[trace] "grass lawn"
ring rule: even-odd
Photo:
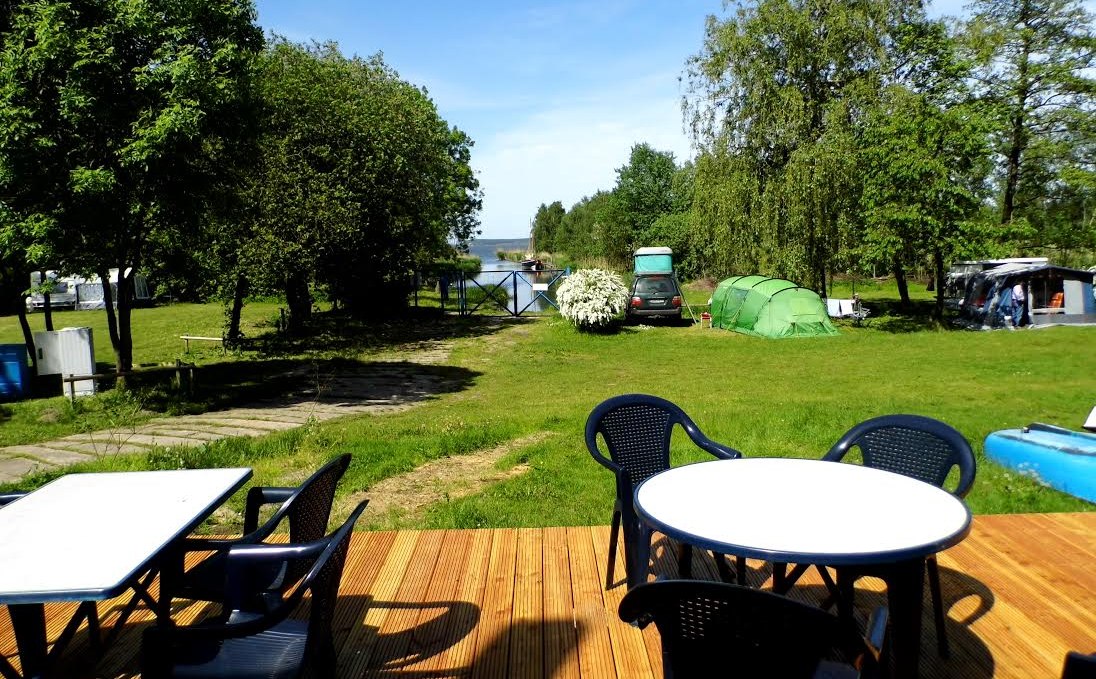
[[[991,431],[1042,421],[1077,428],[1092,407],[1096,388],[1096,328],[1063,327],[1021,332],[969,332],[934,328],[918,316],[896,316],[885,290],[873,294],[862,292],[874,316],[865,327],[842,325],[839,337],[798,340],[767,340],[699,327],[626,327],[609,334],[579,334],[558,316],[497,322],[425,315],[400,323],[363,327],[332,319],[330,332],[313,341],[222,359],[217,351],[200,358],[226,367],[246,361],[250,375],[259,375],[276,360],[340,360],[366,363],[426,341],[453,338],[448,364],[468,375],[459,389],[404,412],[339,420],[253,440],[228,440],[206,447],[100,460],[82,469],[131,469],[248,464],[256,469],[255,483],[291,484],[337,452],[350,451],[355,457],[340,490],[342,512],[380,480],[409,471],[429,461],[510,445],[498,466],[522,471],[463,497],[442,499],[409,524],[424,527],[493,527],[607,523],[612,503],[612,477],[588,456],[582,434],[587,413],[601,400],[621,393],[644,392],[663,396],[680,404],[709,436],[753,456],[820,457],[851,425],[875,415],[900,412],[924,414],[950,422],[970,440],[979,456],[979,472],[967,502],[978,513],[1093,510],[1094,506],[1041,486],[986,461],[981,453],[984,437]],[[136,311],[135,322],[139,361],[171,359],[182,350],[179,333],[219,334],[220,306],[181,306]],[[682,435],[673,448],[675,463],[704,459]],[[395,514],[371,517],[372,526],[408,526],[408,519]],[[0,341],[18,340],[15,319],[0,320]],[[248,307],[252,324],[273,317],[274,308]],[[185,318],[204,319],[213,327],[190,327]],[[11,418],[31,405],[7,406]],[[50,477],[41,474],[23,485],[42,483]]]

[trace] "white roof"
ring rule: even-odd
[[[672,249],[668,247],[641,247],[634,252],[635,256],[652,255],[672,255]]]

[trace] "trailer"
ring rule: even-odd
[[[51,309],[93,310],[105,308],[103,285],[98,276],[85,277],[81,276],[62,276],[56,271],[46,271],[46,279],[51,286],[49,305]],[[26,307],[28,312],[44,310],[46,302],[40,272],[33,272],[30,277],[31,281],[32,294],[26,298]],[[151,306],[152,302],[151,290],[145,277],[139,273],[133,274],[134,306]],[[118,268],[111,268],[108,273],[113,294],[114,306],[117,306],[117,296]],[[129,275],[132,270],[127,269],[125,274]]]

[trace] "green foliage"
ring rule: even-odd
[[[377,55],[366,59],[344,57],[333,44],[302,46],[278,39],[262,57],[259,81],[269,114],[249,191],[253,232],[244,249],[242,265],[251,284],[260,290],[285,290],[295,319],[309,314],[308,284],[326,287],[330,298],[353,312],[362,313],[402,304],[411,271],[451,252],[450,240],[462,247],[475,232],[481,197],[469,164],[471,139],[442,120],[426,93],[404,81]]]
[[[580,330],[602,330],[608,327],[625,308],[628,292],[618,274],[599,269],[581,269],[568,276],[559,286],[556,297],[559,304],[560,314]]]
[[[0,52],[0,224],[2,253],[23,259],[28,266],[105,274],[112,266],[124,271],[158,258],[160,251],[188,247],[209,209],[214,187],[223,169],[233,165],[233,151],[249,129],[251,60],[263,43],[251,3],[238,0],[136,3],[107,0],[77,3],[52,1],[24,3],[12,10]],[[119,368],[128,368],[132,360],[132,336],[129,319],[132,279],[124,275],[120,280],[117,318],[108,306],[109,329]]]
[[[532,234],[533,241],[529,248],[533,252],[554,252],[557,248],[557,236],[560,231],[561,222],[565,211],[560,201],[556,201],[549,205],[541,204],[534,218]]]

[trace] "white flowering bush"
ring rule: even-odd
[[[628,291],[620,277],[615,273],[600,269],[582,269],[572,274],[561,283],[557,291],[557,300],[561,314],[581,330],[594,330],[606,327],[618,313],[624,310],[628,297]]]

